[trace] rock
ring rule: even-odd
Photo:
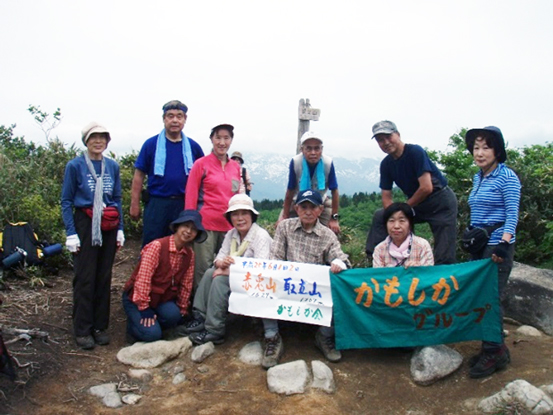
[[[215,348],[213,342],[209,342],[202,345],[195,347],[192,352],[191,356],[191,360],[196,363],[200,363],[204,361],[207,357],[211,356],[215,351]]]
[[[112,408],[118,408],[122,406],[123,406],[123,404],[120,396],[119,393],[115,392],[110,392],[104,396],[102,400],[104,405],[107,407]]]
[[[411,359],[411,374],[415,383],[422,385],[429,385],[443,378],[457,370],[461,366],[463,359],[461,355],[456,351],[444,345],[437,345],[424,347],[415,351]]]
[[[191,348],[192,344],[188,338],[180,338],[175,340],[169,341],[162,340],[149,343],[136,343],[131,346],[121,349],[117,355],[117,359],[122,363],[138,368],[152,368],[157,367],[169,360],[173,359],[181,354],[186,352]]]
[[[523,325],[516,330],[516,334],[517,333],[521,335],[532,337],[538,337],[542,336],[541,332],[535,328],[531,326],[527,325]]]
[[[172,383],[175,385],[182,383],[186,380],[186,375],[183,373],[179,373],[174,376]]]
[[[98,385],[92,387],[89,389],[89,393],[100,398],[104,398],[108,393],[115,392],[117,391],[117,384],[115,383],[108,383],[104,384]]]
[[[261,365],[263,354],[263,350],[260,341],[256,341],[247,344],[240,350],[239,355],[239,360],[246,364],[253,365],[257,365],[257,366]]]
[[[306,362],[302,360],[299,360],[275,366],[269,369],[267,373],[267,380],[269,391],[274,393],[290,395],[304,393],[307,386],[309,384],[310,376]]]
[[[311,385],[312,388],[322,390],[327,393],[331,394],[335,392],[336,388],[333,376],[333,372],[327,365],[322,362],[317,360],[311,362],[313,378]]]
[[[477,411],[478,405],[481,399],[477,398],[471,398],[464,400],[462,403],[462,408],[465,412],[472,413],[477,413]]]
[[[504,310],[506,316],[539,329],[548,335],[553,335],[553,270],[540,269],[517,263],[515,263],[508,282],[505,292],[505,298],[503,302]]]
[[[504,411],[507,405],[517,404],[522,406],[532,414],[540,415],[541,414],[549,414],[553,413],[553,400],[546,395],[544,391],[537,388],[526,381],[519,379],[507,384],[503,390],[496,394],[482,400],[478,406],[479,410],[485,413],[496,413]]]
[[[552,399],[553,397],[553,384],[549,384],[551,385],[544,385],[540,386],[540,389],[550,396]]]
[[[145,369],[129,369],[129,377],[132,379],[138,380],[142,382],[150,382],[153,378],[153,376],[151,372]]]
[[[173,369],[173,374],[178,374],[184,372],[184,366],[180,365],[176,365]]]
[[[208,366],[204,365],[201,365],[197,367],[198,372],[202,373],[206,373],[210,371],[209,370]]]
[[[142,396],[137,394],[131,393],[132,394],[128,394],[122,397],[122,402],[128,405],[134,405],[138,403],[141,400]]]

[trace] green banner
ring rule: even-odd
[[[465,263],[427,267],[365,268],[347,270],[337,274],[331,274],[331,281],[336,344],[337,349],[404,347],[432,345],[472,340],[484,340],[492,342],[501,342],[501,328],[497,276],[497,265],[488,259]]]

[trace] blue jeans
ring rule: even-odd
[[[162,339],[162,329],[170,328],[182,323],[183,319],[181,312],[175,301],[170,301],[160,304],[153,310],[157,318],[154,326],[146,327],[140,323],[142,316],[135,303],[130,300],[128,293],[124,292],[122,296],[123,307],[127,316],[127,332],[139,341],[148,342],[156,341]]]

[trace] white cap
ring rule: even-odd
[[[312,131],[306,131],[302,136],[300,142],[301,145],[303,145],[305,141],[306,141],[309,139],[315,139],[321,142],[322,145],[323,143],[323,142],[321,138],[319,138],[318,134]]]

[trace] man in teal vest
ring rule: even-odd
[[[307,131],[301,138],[301,153],[292,158],[289,168],[289,178],[282,211],[279,220],[286,219],[297,216],[293,208],[294,202],[299,192],[309,189],[318,191],[323,199],[324,209],[319,219],[322,224],[328,227],[336,234],[340,232],[339,219],[339,197],[338,186],[332,158],[322,154],[323,148],[323,141],[315,132]],[[329,189],[332,197],[327,197]]]

